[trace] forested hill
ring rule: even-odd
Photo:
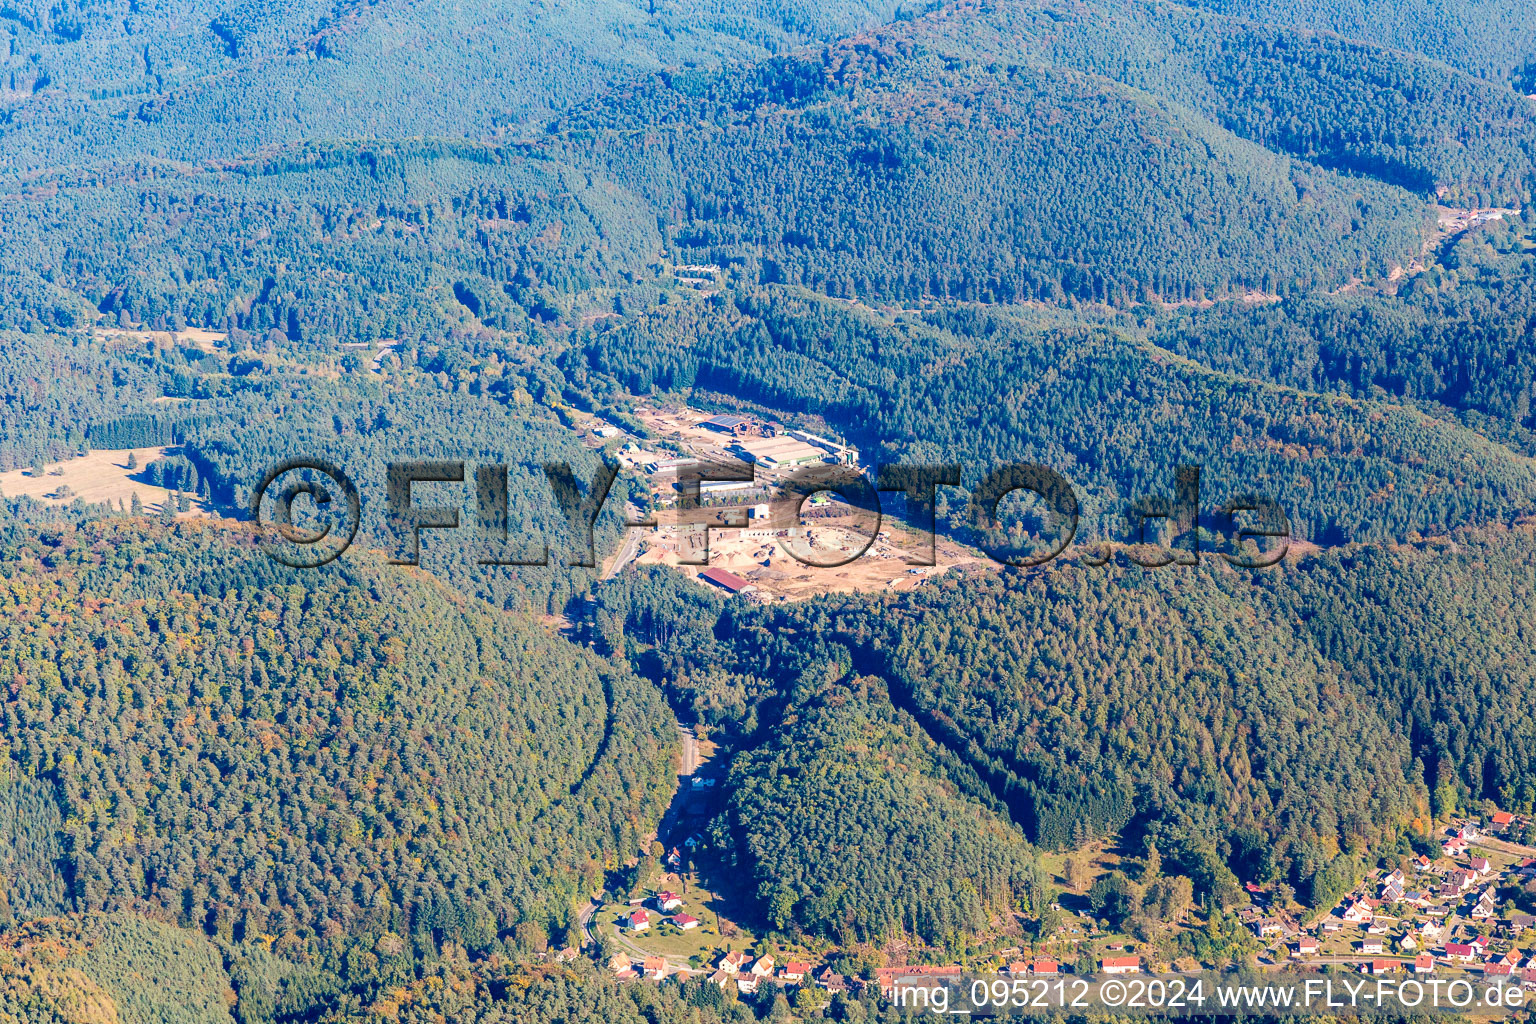
[[[655,68],[728,58],[750,59],[841,36],[888,17],[895,8],[889,0],[670,3],[623,0],[563,0],[553,3],[416,4],[400,0],[308,0],[276,6],[248,0],[175,0],[164,3],[17,0],[2,13],[7,45],[0,59],[0,135],[5,153],[0,178],[63,164],[208,160],[233,157],[272,146],[335,138],[488,137],[590,98],[612,83]]]
[[[1426,212],[1422,201],[1402,190],[1297,163],[1233,135],[1200,116],[1104,78],[1038,65],[966,62],[932,47],[881,35],[714,74],[663,75],[554,124],[569,160],[590,163],[634,192],[658,198],[671,222],[672,243],[691,258],[740,260],[762,280],[804,284],[832,294],[903,300],[929,295],[991,301],[1180,299],[1252,289],[1269,291],[1341,285],[1358,274],[1384,276],[1421,249]]]
[[[1536,11],[1524,0],[1407,0],[1386,6],[1369,0],[1196,0],[1196,5],[1255,20],[1329,32],[1427,56],[1494,81],[1514,80],[1527,92],[1532,92],[1528,68],[1536,54]]]
[[[841,595],[794,606],[689,605],[662,629],[645,610],[666,604],[666,582],[640,573],[606,584],[596,595],[605,636],[658,645],[645,663],[701,723],[739,749],[722,837],[754,879],[762,911],[839,938],[901,930],[932,935],[985,911],[997,886],[1029,906],[1031,870],[1006,871],[1012,838],[983,826],[994,811],[1042,846],[1068,848],[1112,832],[1133,849],[1147,837],[1218,907],[1240,899],[1237,878],[1285,882],[1311,907],[1330,905],[1373,857],[1425,832],[1431,820],[1485,800],[1521,810],[1536,802],[1536,726],[1518,710],[1533,698],[1530,652],[1536,537],[1526,528],[1460,532],[1453,540],[1396,547],[1354,546],[1302,557],[1262,573],[1236,573],[1218,563],[1149,572],[1059,563],[1039,571],[953,575],[910,595]],[[977,871],[970,903],[942,886],[958,844],[980,847],[955,861]],[[909,792],[929,792],[923,813],[868,778],[879,764]],[[965,824],[918,840],[921,817]],[[905,906],[900,892],[932,887],[922,913]],[[895,866],[883,859],[890,842],[906,851]]]
[[[1442,533],[1468,523],[1507,521],[1536,504],[1536,467],[1528,457],[1434,412],[1378,399],[1319,394],[1208,369],[1138,338],[1136,332],[964,307],[889,316],[779,287],[697,305],[667,308],[588,336],[587,359],[635,393],[695,388],[819,415],[882,462],[961,461],[967,486],[1010,459],[1037,461],[1061,471],[1079,490],[1085,505],[1083,536],[1124,537],[1123,507],[1138,497],[1170,493],[1176,464],[1200,465],[1207,508],[1255,489],[1281,503],[1298,535],[1328,544]],[[956,500],[946,523],[963,532],[967,514]],[[1223,369],[1242,369],[1224,357]]]
[[[291,953],[321,938],[392,933],[484,950],[518,928],[529,948],[563,936],[577,894],[600,882],[603,861],[631,851],[671,790],[674,733],[658,693],[514,615],[498,615],[421,574],[357,558],[325,575],[282,569],[251,548],[246,531],[212,523],[165,529],[127,518],[80,527],[32,528],[10,519],[0,535],[0,657],[10,690],[5,706],[5,742],[13,772],[44,785],[7,809],[20,849],[6,855],[59,872],[64,885],[33,884],[18,912],[137,909],[235,941],[266,935]]]
[[[1148,0],[1104,0],[1091,4],[1036,0],[990,0],[948,5],[928,16],[887,29],[898,39],[981,63],[1041,62],[1099,74],[1195,110],[1237,135],[1275,150],[1351,174],[1372,177],[1425,194],[1439,192],[1454,202],[1487,207],[1494,198],[1518,207],[1536,175],[1536,104],[1502,81],[1491,82],[1414,53],[1336,36],[1219,15],[1194,7]]]

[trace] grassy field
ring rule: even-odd
[[[158,513],[163,503],[170,499],[171,492],[139,479],[148,463],[175,450],[170,448],[150,447],[133,450],[138,469],[130,470],[127,465],[130,452],[126,450],[93,451],[65,462],[45,464],[43,476],[33,477],[28,469],[0,473],[0,492],[9,497],[28,496],[50,504],[63,505],[78,499],[91,503],[110,502],[115,508],[120,500],[124,509],[131,507],[132,494],[137,493],[147,513]],[[191,511],[181,514],[186,517],[210,514],[209,510],[194,499]],[[58,497],[64,487],[69,488],[68,497]]]

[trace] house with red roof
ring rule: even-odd
[[[1498,827],[1507,826],[1513,822],[1513,814],[1505,811],[1497,811],[1492,816],[1491,820],[1493,825]]]
[[[677,894],[667,891],[657,892],[655,902],[658,909],[665,913],[680,909],[683,905],[683,901]]]
[[[1454,943],[1447,943],[1445,948],[1447,957],[1453,961],[1470,962],[1478,955],[1476,948],[1470,944]]]
[[[1102,959],[1102,968],[1105,974],[1116,974],[1137,973],[1141,972],[1141,962],[1139,956],[1129,956],[1125,957],[1111,957]]]
[[[650,916],[647,911],[642,908],[637,910],[630,915],[627,920],[627,927],[632,932],[639,932],[647,930],[651,927]]]
[[[1032,973],[1039,975],[1056,975],[1059,971],[1059,962],[1048,958],[1037,958],[1034,962],[1032,968]]]
[[[671,919],[674,926],[685,931],[690,930],[699,926],[701,922],[696,918],[686,913],[679,913]]]
[[[1413,968],[1414,973],[1422,974],[1433,973],[1434,969],[1434,964],[1433,957],[1426,953],[1417,956],[1414,961]]]
[[[1377,959],[1370,962],[1370,973],[1374,975],[1381,975],[1395,972],[1397,965],[1397,961],[1391,960]]]
[[[647,957],[643,962],[643,969],[644,975],[652,980],[661,981],[665,976],[667,963],[663,957]]]
[[[809,972],[809,965],[798,961],[790,961],[782,968],[782,977],[785,982],[797,983],[804,979]]]

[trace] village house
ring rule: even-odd
[[[1031,965],[1028,961],[1019,960],[1010,962],[1006,968],[1006,972],[1013,975],[1025,975],[1029,973]]]
[[[1414,865],[1417,870],[1422,872],[1431,870],[1433,862],[1426,856],[1420,855],[1414,860]]]
[[[658,909],[665,913],[669,913],[682,907],[684,902],[677,894],[667,891],[663,891],[656,894],[655,903]]]
[[[1485,977],[1506,977],[1511,976],[1513,972],[1511,968],[1507,966],[1499,964],[1488,964],[1483,971]]]
[[[1345,922],[1358,924],[1370,922],[1375,914],[1368,905],[1361,901],[1351,904],[1342,915]]]
[[[718,965],[720,969],[731,975],[735,975],[741,971],[752,958],[745,952],[736,951],[727,953],[721,959]]]
[[[739,993],[749,995],[756,992],[759,984],[759,978],[750,974],[746,975],[741,975],[736,978],[736,984]]]
[[[849,986],[846,978],[842,975],[837,973],[829,966],[824,966],[813,975],[813,979],[820,985],[829,991],[835,993],[848,991]]]
[[[1525,931],[1536,925],[1536,916],[1525,914],[1514,914],[1506,924],[1506,928],[1514,937],[1518,937]]]
[[[1472,945],[1460,943],[1447,943],[1445,948],[1447,958],[1454,962],[1470,963],[1477,957],[1477,951]]]
[[[1478,935],[1469,940],[1469,944],[1479,957],[1485,955],[1489,942],[1486,936]]]
[[[1445,856],[1454,858],[1465,854],[1467,849],[1466,844],[1455,838],[1443,842],[1442,847],[1442,852]]]
[[[1397,962],[1392,960],[1378,960],[1371,961],[1370,968],[1370,973],[1374,975],[1381,975],[1395,972],[1397,966]]]
[[[643,969],[645,976],[649,979],[659,981],[664,979],[666,972],[666,960],[661,957],[647,957],[643,962]]]
[[[1497,811],[1492,815],[1491,822],[1493,826],[1501,828],[1507,826],[1513,822],[1513,813],[1502,811]]]
[[[763,956],[756,961],[751,968],[750,972],[754,977],[761,978],[771,976],[776,965],[773,956]]]
[[[1473,919],[1484,920],[1494,917],[1497,913],[1497,908],[1493,890],[1490,888],[1482,893],[1470,914]]]
[[[898,986],[911,986],[916,985],[931,986],[934,979],[940,978],[957,979],[962,975],[962,967],[957,966],[920,966],[885,968],[875,969],[875,980],[882,996],[889,998]]]
[[[1107,974],[1117,974],[1140,973],[1141,969],[1140,957],[1135,956],[1119,957],[1103,958],[1102,963],[1102,971]]]
[[[1298,957],[1313,956],[1317,954],[1319,947],[1318,941],[1314,938],[1307,936],[1302,936],[1297,943],[1292,955]]]
[[[1059,971],[1059,962],[1048,958],[1037,958],[1034,962],[1032,968],[1032,973],[1038,975],[1056,975]]]
[[[678,929],[686,931],[698,927],[701,922],[696,918],[686,913],[679,913],[672,918],[672,922]]]
[[[729,985],[732,977],[723,970],[718,969],[708,977],[708,982],[723,990]]]
[[[1383,940],[1380,938],[1365,938],[1360,945],[1360,951],[1365,954],[1378,954],[1383,952]]]
[[[784,966],[782,973],[783,980],[790,983],[797,983],[803,980],[809,972],[809,965],[798,961],[791,961]]]
[[[627,920],[628,929],[632,932],[636,933],[648,930],[651,926],[650,917],[648,913],[643,909],[639,909],[632,913]]]
[[[632,969],[633,963],[630,957],[626,954],[616,953],[610,959],[608,963],[609,968],[613,973],[618,974]]]
[[[1260,938],[1283,934],[1285,930],[1284,922],[1280,918],[1266,917],[1258,920],[1253,926],[1256,933]]]
[[[1431,955],[1425,953],[1417,956],[1414,961],[1413,968],[1414,973],[1423,974],[1432,973],[1434,970],[1434,961]]]
[[[1404,951],[1413,951],[1417,949],[1419,944],[1412,934],[1410,933],[1403,936],[1399,941],[1398,946]]]
[[[1492,869],[1492,865],[1488,858],[1480,856],[1470,858],[1469,865],[1471,870],[1480,875],[1488,874]]]
[[[1339,919],[1330,917],[1324,920],[1321,926],[1322,933],[1335,933],[1341,930],[1343,924]]]

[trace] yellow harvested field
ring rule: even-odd
[[[0,492],[8,497],[29,496],[49,504],[66,505],[77,499],[92,503],[110,501],[115,508],[120,499],[125,509],[130,507],[132,493],[137,493],[147,513],[158,513],[163,502],[170,498],[171,492],[138,479],[149,462],[173,452],[175,448],[147,447],[134,450],[138,468],[131,471],[127,468],[129,450],[93,451],[65,462],[44,464],[44,475],[34,478],[27,469],[0,473]],[[211,515],[210,510],[194,499],[191,511],[180,514],[182,518]],[[63,486],[73,492],[64,498],[54,497]],[[62,469],[62,475],[53,475],[57,469]]]

